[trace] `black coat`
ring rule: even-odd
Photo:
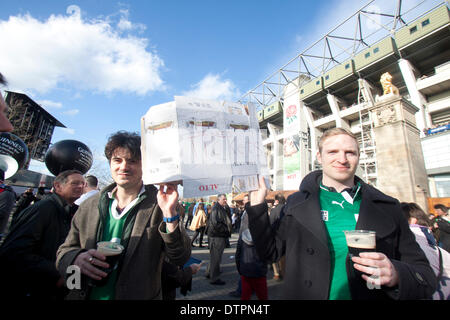
[[[210,237],[216,237],[227,238],[231,236],[232,227],[231,222],[231,216],[229,207],[224,208],[220,204],[216,203],[212,209],[210,216],[207,222],[207,235]]]
[[[70,228],[71,217],[69,208],[58,195],[53,194],[47,198],[29,207],[20,213],[20,215],[0,248],[0,285],[2,289],[0,295],[4,294],[9,298],[15,298],[29,296],[40,299],[57,298],[65,292],[56,289],[56,284],[60,276],[55,265],[57,248],[64,242]]]
[[[265,203],[249,208],[250,230],[260,256],[271,262],[277,261],[284,253],[287,257],[284,284],[284,299],[328,299],[330,283],[330,256],[328,247],[326,227],[321,219],[318,182],[321,178],[322,171],[314,171],[303,179],[299,191],[289,197],[281,215],[281,218],[271,229]],[[376,231],[377,251],[383,253],[391,260],[399,275],[399,286],[394,288],[369,289],[363,279],[355,274],[349,257],[347,257],[347,273],[351,294],[353,299],[422,299],[430,298],[436,287],[436,278],[425,255],[416,242],[397,200],[386,195],[357,178],[361,185],[362,199],[356,229],[372,230]]]
[[[240,275],[251,278],[255,278],[266,277],[268,268],[266,263],[259,258],[256,249],[254,245],[250,245],[244,242],[241,235],[238,240],[236,249],[235,258],[236,266],[238,271]]]
[[[163,261],[161,276],[161,284],[163,300],[176,300],[176,289],[180,287],[180,293],[186,296],[187,292],[192,290],[192,270],[190,267],[182,268],[171,263],[167,259]]]
[[[447,251],[450,252],[450,222],[440,217],[436,219],[436,223],[438,224],[439,236],[439,242],[441,243],[441,247]]]

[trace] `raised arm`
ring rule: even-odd
[[[250,192],[250,203],[251,205],[247,210],[249,221],[249,228],[259,256],[263,260],[270,262],[278,261],[283,254],[283,246],[284,242],[280,234],[282,223],[282,221],[278,221],[272,226],[270,223],[267,204],[265,200],[268,191],[263,177],[259,176],[259,189],[254,191]]]

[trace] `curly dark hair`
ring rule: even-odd
[[[115,150],[120,147],[123,148],[128,149],[133,159],[137,160],[141,160],[141,149],[140,151],[141,143],[141,139],[140,134],[136,132],[118,131],[110,136],[107,143],[105,147],[105,155],[109,162],[110,161]]]

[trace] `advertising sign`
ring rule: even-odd
[[[255,106],[251,104],[245,105],[232,102],[206,100],[177,96],[174,101],[151,107],[141,120],[141,127],[143,166],[143,179],[145,184],[155,184],[171,182],[181,182],[183,186],[183,196],[187,198],[227,193],[232,191],[241,192],[257,189],[258,183],[257,174],[267,175],[266,164]]]
[[[284,129],[285,137],[283,140],[283,174],[284,172],[283,187],[286,190],[293,190],[298,189],[301,179],[300,167],[301,155],[299,130],[300,132],[300,109],[298,101],[298,94],[291,94],[285,97],[284,106]]]

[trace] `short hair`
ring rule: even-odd
[[[94,176],[93,175],[89,175],[85,177],[86,182],[89,187],[97,187],[98,183],[98,179]]]
[[[329,129],[325,131],[321,137],[320,137],[318,145],[319,149],[319,153],[322,153],[323,143],[324,145],[325,140],[329,138],[330,137],[343,134],[343,135],[347,135],[354,139],[356,142],[357,148],[359,153],[360,150],[358,141],[355,135],[350,131],[346,129],[338,127],[330,129]]]
[[[441,204],[436,204],[435,206],[434,204],[434,209],[439,209],[443,211],[443,212],[447,212],[448,209],[445,205]]]
[[[421,225],[422,226],[430,227],[430,221],[427,215],[420,207],[420,206],[415,203],[411,203],[403,202],[400,204],[404,215],[407,220],[411,218],[416,218],[417,220],[417,224]]]
[[[222,194],[224,193],[220,194],[217,196],[217,200],[218,200],[222,197],[225,197],[226,200],[226,194]]]
[[[0,73],[0,84],[2,85],[6,85],[8,84],[7,81],[4,76]]]
[[[82,175],[82,174],[80,171],[76,170],[65,170],[67,171],[63,171],[57,175],[53,183],[53,185],[56,183],[64,184],[67,183],[69,175],[77,174]]]
[[[280,204],[284,204],[286,201],[286,200],[283,194],[281,193],[277,193],[274,198],[275,198],[276,201],[277,199]]]
[[[114,152],[119,147],[127,149],[130,153],[133,160],[141,160],[141,138],[139,134],[135,132],[119,131],[110,136],[107,143],[105,147],[105,155],[109,162],[110,162]]]

